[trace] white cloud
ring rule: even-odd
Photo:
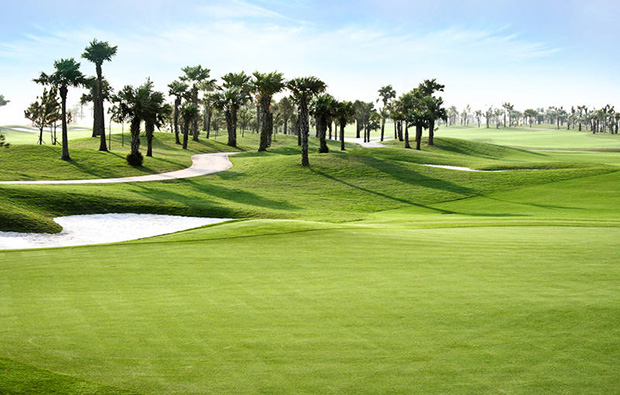
[[[216,19],[235,19],[237,20],[251,18],[272,18],[289,20],[289,18],[281,14],[263,7],[240,0],[225,0],[203,5],[198,8],[198,12],[202,13],[206,17]]]
[[[407,31],[403,27],[392,30],[351,25],[327,30],[303,23],[293,23],[284,16],[261,7],[237,0],[202,6],[199,11],[211,15],[210,22],[200,25],[183,25],[140,30],[131,32],[107,32],[98,30],[64,31],[26,36],[21,41],[0,44],[0,72],[4,73],[11,67],[12,82],[2,87],[4,95],[15,102],[12,108],[4,107],[3,114],[10,110],[20,118],[23,108],[38,95],[41,88],[30,82],[41,71],[51,71],[53,60],[63,57],[79,57],[87,43],[95,37],[119,46],[118,56],[104,66],[104,73],[117,89],[126,84],[141,84],[148,76],[154,80],[158,89],[165,90],[168,83],[180,75],[181,66],[200,64],[212,69],[212,76],[217,77],[229,71],[261,71],[280,70],[288,77],[315,75],[325,80],[331,93],[340,98],[374,100],[379,86],[392,83],[399,92],[410,89],[426,78],[437,78],[447,85],[445,97],[459,105],[467,103],[487,103],[491,92],[498,91],[504,96],[501,100],[510,100],[510,89],[520,89],[532,80],[531,73],[540,72],[539,79],[550,78],[547,86],[562,86],[558,73],[542,67],[560,51],[541,42],[531,42],[506,28],[498,30],[483,30],[452,28],[426,32]],[[557,95],[551,90],[539,96],[552,102]],[[83,61],[82,69],[92,74],[92,64]],[[3,115],[1,123],[8,123]],[[80,97],[75,93],[73,101]]]

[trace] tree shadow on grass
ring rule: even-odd
[[[338,178],[316,169],[310,168],[311,172],[347,186],[391,200],[411,206],[422,208],[442,214],[449,215],[459,215],[479,217],[522,217],[527,215],[518,214],[498,213],[489,214],[481,213],[463,212],[443,209],[438,207],[435,207],[410,200],[390,195],[377,191],[366,188]],[[444,180],[440,180],[425,176],[423,176],[418,173],[415,177],[422,177],[424,181],[430,184],[424,186],[437,188],[451,192],[461,193],[465,195],[463,198],[468,198],[480,196],[472,189],[460,186]],[[376,168],[384,172],[400,181],[418,185],[419,178],[404,177],[402,172],[405,170],[410,173],[412,171],[401,166],[396,173],[386,172],[384,166],[377,166]],[[395,167],[399,167],[391,162],[390,166]],[[375,160],[373,157],[369,159]],[[371,164],[369,165],[375,167]]]
[[[197,205],[210,206],[215,206],[221,204],[209,199],[209,197],[214,197],[222,200],[234,202],[243,205],[259,207],[275,210],[294,210],[299,208],[285,201],[279,201],[270,199],[245,190],[228,188],[211,184],[202,184],[190,179],[180,179],[173,182],[181,187],[181,192],[185,187],[198,193],[186,194],[172,191],[168,188],[152,187],[145,185],[134,185],[133,192],[160,202],[169,201],[174,201],[189,206]]]
[[[387,175],[400,182],[427,187],[453,193],[466,197],[477,196],[479,192],[471,188],[464,186],[442,179],[430,177],[422,174],[400,164],[396,161],[381,160],[371,157],[358,157],[364,165],[369,166]]]
[[[355,185],[347,181],[340,179],[316,169],[310,167],[310,171],[316,174],[326,178],[333,181],[340,183],[349,187],[353,188],[387,199],[391,200],[408,205],[422,208],[437,212],[444,214],[457,214],[456,212],[433,207],[405,199],[393,196],[380,192],[369,189],[361,186]]]

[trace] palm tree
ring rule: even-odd
[[[437,99],[430,96],[420,96],[420,92],[416,92],[414,88],[413,94],[415,98],[414,101],[414,107],[410,109],[407,115],[407,122],[416,127],[416,150],[421,150],[421,144],[422,132],[424,128],[429,128],[429,122],[433,117],[430,113],[430,109],[432,106],[434,100],[441,100],[441,98]]]
[[[192,102],[198,109],[198,92],[201,81],[202,82],[209,79],[210,75],[210,69],[204,68],[200,65],[195,66],[188,66],[183,68],[184,75],[180,77],[181,81],[187,82],[190,87],[191,97]],[[198,141],[198,117],[193,119],[192,128],[192,137],[193,141]]]
[[[481,119],[483,114],[481,110],[476,110],[475,112],[475,116],[477,121],[478,127],[479,129],[481,126]]]
[[[381,136],[380,141],[384,141],[384,135],[385,121],[388,113],[387,108],[390,101],[396,97],[396,92],[391,85],[381,87],[378,91],[380,97],[377,101],[382,100],[383,106],[381,112]]]
[[[96,81],[93,98],[94,106],[94,121],[93,136],[100,136],[100,151],[107,151],[105,133],[104,112],[103,105],[104,97],[103,90],[104,88],[102,72],[102,65],[104,61],[109,61],[117,54],[117,46],[110,46],[108,42],[101,42],[96,39],[94,39],[85,50],[81,57],[95,64],[96,68]]]
[[[282,73],[277,72],[263,73],[257,72],[253,73],[254,78],[253,85],[253,89],[258,99],[259,111],[260,112],[259,119],[264,120],[260,124],[260,141],[258,151],[266,151],[270,144],[271,136],[273,132],[272,127],[273,125],[269,122],[265,122],[270,115],[270,108],[273,95],[281,91],[285,86],[285,81]]]
[[[181,107],[180,112],[181,116],[183,120],[183,149],[187,149],[187,145],[189,136],[189,126],[194,120],[198,118],[199,110],[197,106],[191,102],[187,102]]]
[[[203,104],[203,127],[206,133],[206,138],[209,139],[210,135],[211,124],[211,120],[213,115],[213,111],[211,98],[210,93],[214,91],[217,87],[216,80],[214,79],[208,79],[200,82],[199,84],[199,88],[203,93],[202,106]]]
[[[502,104],[502,106],[505,110],[504,117],[504,127],[510,126],[510,127],[514,126],[512,124],[512,112],[514,109],[514,105],[508,102]],[[506,123],[506,115],[508,115],[509,120],[509,124]]]
[[[582,129],[582,123],[585,117],[584,116],[585,113],[587,116],[587,106],[583,105],[582,106],[578,106],[577,108],[579,112],[578,119],[578,123],[579,129],[578,129],[581,133]]]
[[[437,98],[432,96],[424,96],[422,102],[426,110],[429,133],[428,145],[434,145],[434,137],[435,121],[439,119],[447,121],[447,113],[446,109],[442,107],[443,103],[443,99],[441,97]],[[418,147],[419,145],[419,138],[417,138]]]
[[[284,130],[284,134],[288,134],[288,123],[294,114],[295,110],[294,105],[288,97],[283,97],[278,104],[279,111],[282,115],[282,118]]]
[[[226,89],[236,87],[241,89],[245,91],[249,94],[252,90],[251,77],[243,72],[236,73],[228,73],[221,77],[224,82],[223,82],[222,86]]]
[[[187,95],[189,86],[185,83],[178,80],[176,80],[168,85],[169,89],[169,95],[175,97],[174,106],[174,113],[173,117],[174,119],[174,123],[175,143],[180,145],[181,143],[179,137],[178,123],[179,113],[179,107],[182,101]]]
[[[457,106],[451,106],[448,110],[449,125],[455,125],[458,115],[458,111],[456,107]]]
[[[444,92],[445,85],[438,83],[435,78],[430,80],[425,80],[417,87],[417,95],[420,97],[429,97],[434,100],[428,100],[429,108],[429,118],[428,122],[429,132],[429,136],[428,145],[434,145],[434,128],[435,120],[440,119],[447,120],[447,111],[441,107],[443,101],[441,97],[437,98],[434,97],[435,92]],[[468,104],[465,111],[466,124],[471,107]]]
[[[499,129],[500,125],[500,118],[502,115],[503,113],[505,116],[505,112],[498,108],[494,110],[494,115],[496,127],[496,129]]]
[[[166,115],[170,113],[171,109],[169,104],[165,103],[164,94],[161,92],[150,90],[143,117],[145,124],[145,129],[147,141],[147,152],[145,156],[152,157],[152,143],[155,127],[160,128],[164,122]],[[146,82],[149,83],[150,79]],[[150,86],[152,89],[152,84]]]
[[[61,99],[62,125],[62,151],[61,160],[71,160],[68,149],[67,115],[66,106],[68,90],[69,87],[78,87],[84,85],[86,81],[84,74],[79,70],[80,64],[72,58],[68,59],[61,59],[54,62],[55,72],[49,75],[42,72],[39,77],[33,81],[41,84],[51,86],[59,91]]]
[[[211,95],[214,108],[224,111],[226,120],[228,135],[228,145],[232,147],[237,147],[237,115],[239,108],[245,104],[251,98],[248,90],[236,86],[232,86],[223,91],[217,92]]]
[[[337,103],[333,96],[326,94],[321,94],[314,99],[311,106],[316,122],[316,126],[320,142],[319,153],[328,153],[329,149],[326,143],[326,131],[328,119],[332,117],[335,111],[335,107]]]
[[[345,150],[344,130],[347,124],[355,121],[355,109],[352,102],[348,101],[336,102],[335,113],[334,115],[340,129],[339,135],[339,139],[341,143],[341,151]]]
[[[295,98],[299,108],[300,135],[301,139],[302,156],[301,167],[309,167],[308,148],[309,127],[308,112],[308,103],[311,99],[313,97],[325,91],[327,87],[325,83],[316,77],[312,76],[307,77],[300,77],[287,81],[287,87]]]
[[[536,110],[532,109],[526,109],[523,114],[528,120],[528,122],[531,129],[532,127],[532,126],[534,119],[535,119],[537,114]]]
[[[116,116],[120,119],[130,119],[131,143],[131,151],[127,158],[128,163],[134,166],[141,166],[143,157],[139,151],[140,141],[140,126],[142,121],[148,117],[149,109],[148,110],[153,85],[152,81],[147,80],[144,84],[137,88],[127,85],[113,97],[113,101],[116,105],[117,109]]]

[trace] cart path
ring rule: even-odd
[[[232,164],[227,156],[236,154],[239,152],[226,152],[222,153],[198,154],[191,157],[192,161],[191,167],[181,170],[171,172],[139,176],[116,178],[93,179],[71,180],[51,180],[29,181],[0,181],[0,185],[46,184],[96,184],[119,183],[142,182],[161,181],[188,178],[221,172],[230,169]]]

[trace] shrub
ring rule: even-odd
[[[4,147],[7,148],[11,145],[10,144],[5,142],[5,136],[1,134],[0,135],[0,147]]]
[[[143,162],[143,155],[139,152],[135,153],[131,153],[127,155],[126,159],[128,164],[132,166],[137,167],[142,166]]]

